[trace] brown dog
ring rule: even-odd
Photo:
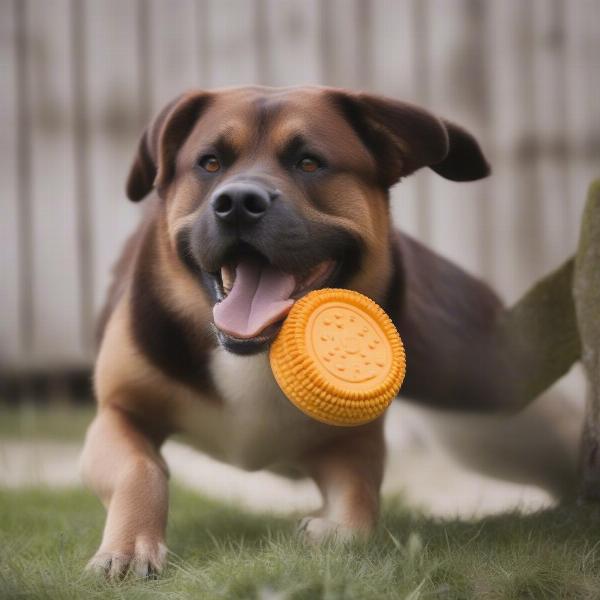
[[[143,222],[125,247],[110,294],[95,379],[99,410],[87,436],[82,462],[83,478],[107,506],[108,515],[102,543],[90,566],[116,576],[130,568],[141,576],[164,567],[168,469],[159,452],[166,437],[178,431],[209,454],[247,469],[277,469],[313,477],[323,494],[324,509],[302,521],[302,532],[310,539],[370,532],[376,522],[384,458],[382,419],[356,428],[337,428],[312,421],[287,401],[273,380],[266,353],[293,299],[319,287],[344,287],[364,293],[386,308],[405,342],[409,366],[403,393],[411,398],[440,406],[489,409],[500,407],[505,397],[490,369],[497,361],[489,336],[501,304],[486,286],[390,226],[388,187],[425,165],[447,178],[459,181],[481,179],[490,171],[476,141],[467,132],[416,107],[385,98],[325,88],[242,88],[184,94],[165,107],[144,133],[126,186],[129,198],[137,202],[156,189]]]

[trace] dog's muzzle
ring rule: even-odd
[[[306,219],[278,190],[259,181],[238,181],[222,184],[212,193],[202,214],[186,231],[182,231],[178,241],[179,254],[186,265],[199,275],[214,301],[213,318],[221,340],[226,340],[228,346],[261,347],[272,340],[279,326],[296,300],[312,290],[342,284],[346,274],[345,267],[354,263],[351,259],[357,247],[355,240],[343,229]]]

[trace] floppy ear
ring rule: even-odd
[[[173,177],[175,168],[175,160],[176,154],[187,138],[197,120],[210,101],[210,94],[203,92],[190,92],[179,96],[167,104],[158,114],[146,128],[138,144],[138,149],[129,173],[126,185],[126,192],[129,199],[133,201],[138,201],[142,199],[155,187],[160,193]]]
[[[333,92],[334,100],[363,142],[377,159],[381,177],[387,187],[422,167],[428,166],[445,178],[457,181],[478,180],[490,174],[490,168],[475,138],[463,128],[437,117],[425,110],[413,105],[374,95]]]

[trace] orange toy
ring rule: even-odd
[[[364,295],[346,289],[321,289],[308,294],[296,302],[289,313],[278,336],[271,346],[270,355],[271,368],[279,386],[292,403],[312,418],[331,425],[354,426],[374,420],[384,412],[398,392],[405,376],[405,352],[399,335],[390,319],[380,306]]]

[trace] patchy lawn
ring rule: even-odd
[[[66,600],[77,598],[116,598],[128,600],[162,598],[289,600],[448,599],[600,599],[600,508],[567,506],[527,516],[512,513],[470,522],[434,519],[406,508],[400,499],[387,499],[380,529],[371,541],[343,547],[306,547],[294,536],[294,519],[248,513],[177,488],[173,489],[167,541],[171,552],[167,572],[157,580],[139,581],[130,577],[119,583],[105,582],[83,574],[83,568],[99,544],[105,511],[93,495],[81,489],[65,490],[36,489],[0,490],[0,599],[39,598]],[[80,440],[93,414],[93,408],[60,408],[16,410],[0,409],[0,440],[15,437]]]
[[[48,406],[24,405],[17,408],[11,408],[0,405],[0,441],[8,439],[38,439],[42,438],[67,441],[79,441],[83,439],[86,430],[95,415],[95,405],[91,403],[89,405],[73,406],[66,403]]]
[[[511,514],[470,522],[434,520],[405,509],[399,500],[387,502],[378,534],[368,543],[339,547],[307,548],[293,534],[293,520],[265,515],[248,514],[176,488],[173,492],[168,537],[171,553],[167,572],[158,580],[138,581],[130,577],[120,583],[107,583],[82,574],[83,568],[99,542],[105,513],[98,501],[85,491],[55,491],[50,490],[0,491],[0,598],[48,598],[66,600],[73,598],[143,598],[302,599],[471,598],[509,599],[598,598],[600,587],[600,559],[597,542],[600,529],[600,511],[596,508],[564,507],[525,517]]]

